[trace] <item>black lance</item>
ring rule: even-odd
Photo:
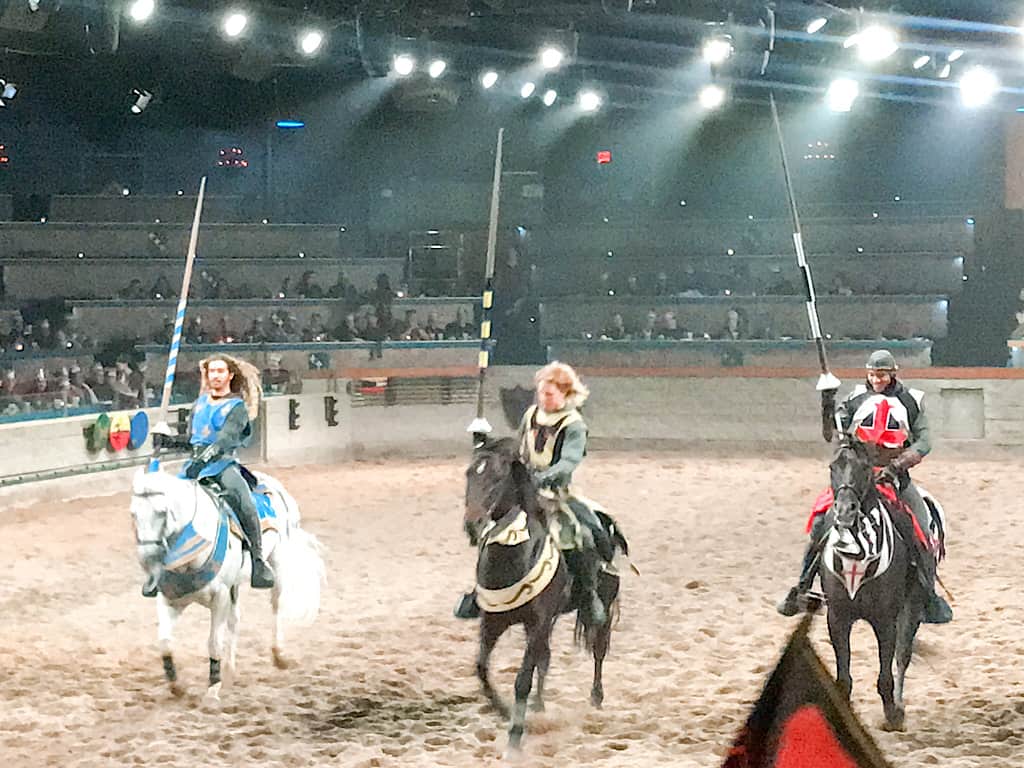
[[[816,297],[811,274],[804,250],[799,216],[794,193],[780,121],[773,92],[770,96],[770,106],[777,137],[793,228],[793,241],[798,265],[804,283],[806,307],[811,334],[816,346],[821,371],[816,387],[821,397],[821,423],[823,439],[831,443],[835,429],[835,404],[836,394],[841,382],[830,370],[826,350],[821,331],[816,306]]]
[[[495,267],[495,257],[499,211],[502,167],[503,127],[498,132],[495,160],[486,255],[485,282],[482,297],[482,318],[481,316],[478,386],[476,416],[467,429],[472,435],[475,446],[481,444],[492,429],[484,414],[484,396],[486,375],[492,343],[491,336],[492,325],[491,320],[494,296],[493,282]]]

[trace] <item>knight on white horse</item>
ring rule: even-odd
[[[258,371],[250,364],[227,355],[215,355],[200,362],[201,378],[201,393],[191,409],[188,443],[193,454],[183,468],[182,477],[216,483],[235,514],[247,541],[252,560],[251,587],[261,589],[274,587],[274,573],[264,559],[263,554],[260,518],[247,481],[243,476],[235,454],[238,449],[246,446],[253,435],[251,419],[257,416],[261,390]],[[160,571],[152,572],[142,591],[145,596],[154,597],[160,589]],[[154,444],[157,449],[177,444],[178,440],[168,435],[154,434]]]
[[[182,476],[139,470],[134,480],[131,504],[139,562],[150,576],[147,585],[157,597],[158,635],[165,673],[173,693],[181,694],[172,652],[172,637],[176,620],[187,606],[196,602],[211,610],[209,645],[209,697],[218,698],[221,682],[221,659],[226,646],[229,667],[234,668],[240,614],[239,589],[247,577],[256,588],[270,588],[275,619],[274,663],[284,667],[284,621],[312,622],[318,613],[324,570],[321,547],[315,536],[301,529],[297,503],[276,480],[260,473],[249,473],[256,484],[252,493],[233,452],[252,433],[244,398],[230,394],[234,379],[250,380],[248,364],[220,355],[203,362],[204,382],[210,389],[199,398],[205,412],[193,413],[191,435],[193,456]],[[219,475],[223,493],[216,493],[199,480]],[[247,573],[250,560],[243,551],[243,537],[249,541],[254,573]],[[237,515],[239,497],[243,497],[252,517]],[[255,389],[238,386],[233,392],[259,392],[257,380]]]

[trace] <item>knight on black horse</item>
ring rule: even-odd
[[[930,431],[923,405],[923,392],[905,387],[896,377],[897,366],[894,356],[888,350],[877,350],[868,357],[866,383],[858,384],[836,410],[835,419],[843,435],[857,439],[865,445],[874,466],[880,468],[878,480],[890,484],[910,509],[920,530],[926,533],[932,530],[932,512],[909,477],[909,470],[921,462],[931,449]],[[919,580],[927,597],[924,612],[925,623],[942,624],[952,620],[952,608],[935,591],[937,557],[915,533],[914,522],[906,515],[896,515],[893,519],[904,541],[917,543],[913,560]],[[829,529],[826,514],[815,517],[797,586],[792,587],[776,609],[785,616],[792,616],[800,612],[801,602],[813,583],[822,542]]]
[[[578,494],[571,485],[573,473],[586,455],[587,428],[578,409],[590,393],[573,368],[566,364],[555,361],[541,368],[534,377],[536,401],[522,416],[516,438],[522,459],[529,469],[541,501],[547,509],[552,530],[559,547],[565,554],[577,585],[575,592],[588,619],[588,625],[600,626],[607,622],[606,610],[598,592],[599,574],[615,555],[611,518],[593,502]],[[459,618],[477,618],[480,611],[474,591],[463,595],[454,613]]]

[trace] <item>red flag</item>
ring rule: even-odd
[[[861,724],[808,641],[807,634],[813,615],[807,614],[791,637],[778,664],[768,680],[762,694],[721,768],[890,768],[871,737]]]

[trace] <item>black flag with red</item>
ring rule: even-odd
[[[791,637],[748,720],[721,768],[890,768],[879,749],[859,721],[806,637],[813,616],[808,614]]]

